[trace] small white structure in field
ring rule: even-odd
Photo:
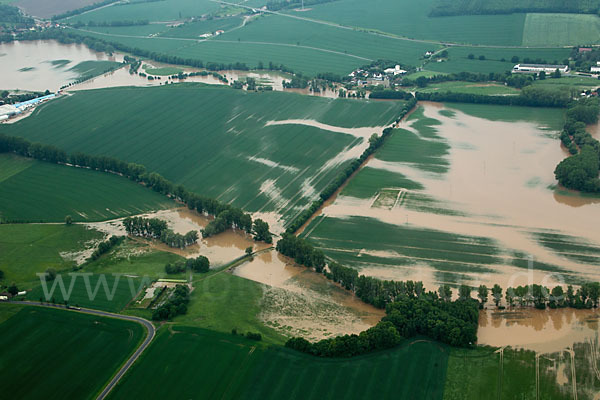
[[[0,301],[8,301],[8,297],[3,295],[1,296],[0,297]]]
[[[22,296],[27,294],[27,292],[25,291],[20,291],[16,294],[19,296]]]
[[[199,35],[199,37],[204,38],[208,38],[213,36],[213,34],[211,33],[206,33]]]
[[[222,34],[226,32],[223,30],[218,30],[215,32],[215,36],[221,35]]]
[[[590,72],[595,73],[600,73],[600,66],[596,67],[591,67]]]

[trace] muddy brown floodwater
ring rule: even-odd
[[[446,107],[441,104],[420,104],[426,117],[438,120],[441,124],[436,126],[438,138],[424,137],[411,125],[416,121],[404,121],[400,127],[413,133],[426,142],[449,144],[448,154],[444,158],[450,163],[446,173],[428,172],[415,163],[384,161],[374,158],[366,166],[400,174],[423,185],[425,190],[414,192],[435,199],[441,206],[460,213],[455,215],[410,209],[400,205],[390,208],[372,208],[373,199],[360,199],[339,195],[333,203],[322,211],[325,216],[344,218],[354,216],[375,218],[389,224],[436,230],[459,235],[491,238],[510,261],[513,251],[532,256],[534,270],[530,278],[548,285],[561,279],[536,268],[536,263],[542,262],[562,268],[569,277],[600,281],[600,268],[560,255],[541,245],[536,235],[540,233],[554,233],[574,237],[579,243],[600,247],[600,231],[597,226],[600,215],[600,199],[563,194],[553,189],[556,185],[553,173],[555,166],[566,156],[555,133],[535,122],[515,122],[493,121],[469,115],[457,110],[451,118],[439,112]],[[474,284],[525,284],[530,277],[521,268],[502,263],[495,265],[485,265],[492,273],[464,272]],[[388,279],[405,279],[416,274],[407,267],[381,269],[379,265],[365,265],[361,272]],[[416,260],[428,288],[435,288],[441,283],[430,263],[445,261],[424,258]]]
[[[51,91],[56,91],[63,85],[76,79],[79,75],[70,69],[82,61],[106,60],[122,62],[123,56],[118,54],[111,56],[91,50],[84,45],[76,44],[64,44],[51,40],[35,41],[0,43],[0,86],[2,90],[9,89],[14,90],[43,91],[47,89]]]
[[[480,312],[478,335],[478,344],[497,347],[510,346],[514,348],[523,348],[533,350],[542,353],[551,353],[560,351],[575,344],[597,339],[600,319],[600,314],[598,310],[578,310],[570,308],[539,310],[531,308],[524,308],[510,311],[484,310]]]
[[[268,325],[287,335],[302,336],[309,340],[318,340],[344,334],[359,333],[376,324],[385,315],[384,311],[364,303],[347,291],[330,282],[322,275],[296,264],[290,259],[279,254],[275,250],[261,254],[234,269],[234,275],[265,284],[262,306],[261,319]]]

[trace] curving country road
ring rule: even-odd
[[[144,326],[148,333],[145,339],[130,358],[125,363],[117,373],[104,388],[101,393],[97,396],[97,400],[103,400],[117,384],[122,377],[129,369],[151,342],[155,335],[155,329],[151,322],[145,319],[138,317],[111,313],[99,310],[84,308],[76,309],[72,309],[59,305],[53,305],[27,301],[10,301],[5,304],[17,304],[64,309],[70,311],[83,313],[136,322]]]

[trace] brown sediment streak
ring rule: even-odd
[[[269,287],[265,292],[263,320],[278,327],[288,326],[293,328],[293,334],[302,336],[312,341],[341,334],[358,333],[376,324],[384,315],[384,311],[365,303],[349,292],[327,280],[324,276],[297,264],[292,260],[274,251],[267,251],[234,268],[233,273],[238,276],[265,284]]]
[[[542,353],[549,353],[558,352],[577,343],[583,343],[589,340],[595,340],[598,334],[600,315],[597,310],[578,310],[570,308],[539,310],[532,308],[516,308],[510,311],[490,310],[480,311],[478,334],[478,344],[501,347],[508,346],[533,350]]]
[[[446,173],[425,172],[419,164],[371,159],[365,164],[372,167],[403,174],[406,178],[421,183],[426,189],[407,192],[407,202],[411,202],[411,194],[422,194],[436,200],[438,206],[458,212],[462,215],[448,215],[418,209],[418,196],[413,198],[412,203],[388,209],[370,207],[373,199],[360,199],[340,195],[318,212],[330,217],[345,218],[356,216],[375,218],[383,222],[415,228],[424,228],[468,236],[479,236],[493,239],[502,252],[497,257],[510,257],[510,253],[514,250],[533,256],[535,262],[543,262],[557,266],[573,275],[595,280],[600,278],[598,268],[565,257],[541,245],[534,234],[557,233],[575,237],[584,244],[600,247],[600,232],[595,225],[600,216],[600,198],[566,195],[551,189],[557,185],[553,175],[554,167],[565,155],[558,145],[558,140],[531,123],[491,121],[467,115],[457,110],[453,118],[444,117],[439,111],[441,104],[421,103],[425,116],[439,120],[442,124],[435,127],[440,140],[450,145],[449,154],[444,158],[450,162]],[[493,271],[493,280],[479,274],[466,274],[486,282],[507,283],[512,275],[521,269],[504,265],[484,265]],[[544,272],[534,271],[536,277],[544,276]]]

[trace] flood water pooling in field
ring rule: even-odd
[[[560,351],[577,343],[583,343],[597,338],[600,320],[600,313],[596,310],[579,310],[571,308],[540,310],[532,308],[523,308],[509,311],[505,310],[484,310],[480,312],[478,335],[478,344],[497,347],[510,346],[514,348],[522,348],[537,351],[541,353],[551,353]]]
[[[450,276],[455,275],[451,283],[465,279],[472,285],[497,283],[504,287],[509,283],[513,285],[526,284],[529,279],[549,286],[554,282],[560,282],[560,276],[548,276],[552,271],[560,273],[568,281],[586,279],[599,281],[600,231],[595,224],[600,218],[600,204],[597,198],[574,197],[555,189],[554,168],[567,155],[561,147],[555,130],[546,127],[541,118],[534,122],[491,120],[472,115],[437,104],[421,104],[423,113],[403,122],[394,134],[413,141],[415,148],[406,145],[394,154],[384,148],[395,138],[393,136],[366,166],[407,180],[423,187],[407,189],[403,200],[392,207],[373,207],[374,200],[380,193],[374,193],[372,198],[357,198],[342,192],[332,204],[323,210],[323,217],[310,227],[308,236],[318,243],[320,239],[319,232],[331,220],[333,224],[357,217],[362,221],[371,219],[406,230],[425,230],[463,237],[462,242],[483,238],[496,248],[495,261],[489,264],[475,261],[454,264],[439,253],[414,256],[415,251],[424,250],[394,245],[393,238],[383,238],[391,243],[392,254],[383,257],[411,262],[398,262],[398,267],[360,260],[357,250],[366,255],[376,249],[345,248],[322,246],[324,250],[355,254],[353,260],[360,264],[361,272],[388,279],[416,278],[415,269],[419,270],[429,289],[435,289]],[[447,148],[446,154],[427,155],[428,147],[438,146]],[[411,157],[410,153],[424,151],[422,159]],[[447,265],[442,275],[438,269],[441,264]],[[510,109],[505,108],[506,117],[510,119]],[[569,202],[577,198],[577,208]],[[452,264],[461,269],[453,273]],[[532,265],[533,271],[525,270],[528,264]],[[382,254],[371,254],[373,258]]]
[[[158,250],[174,253],[187,258],[196,257],[200,255],[207,256],[211,264],[211,268],[222,266],[244,255],[246,248],[253,247],[255,252],[272,246],[262,242],[255,242],[252,237],[244,232],[230,229],[215,236],[207,238],[202,238],[200,232],[213,218],[196,213],[185,208],[171,210],[164,210],[153,213],[140,215],[145,218],[156,218],[166,221],[170,229],[177,233],[184,234],[192,230],[198,231],[200,238],[197,243],[182,249],[170,247],[158,241],[151,241],[143,240]],[[108,236],[116,235],[121,236],[127,234],[123,226],[122,218],[117,220],[85,224],[91,228],[104,233]]]

